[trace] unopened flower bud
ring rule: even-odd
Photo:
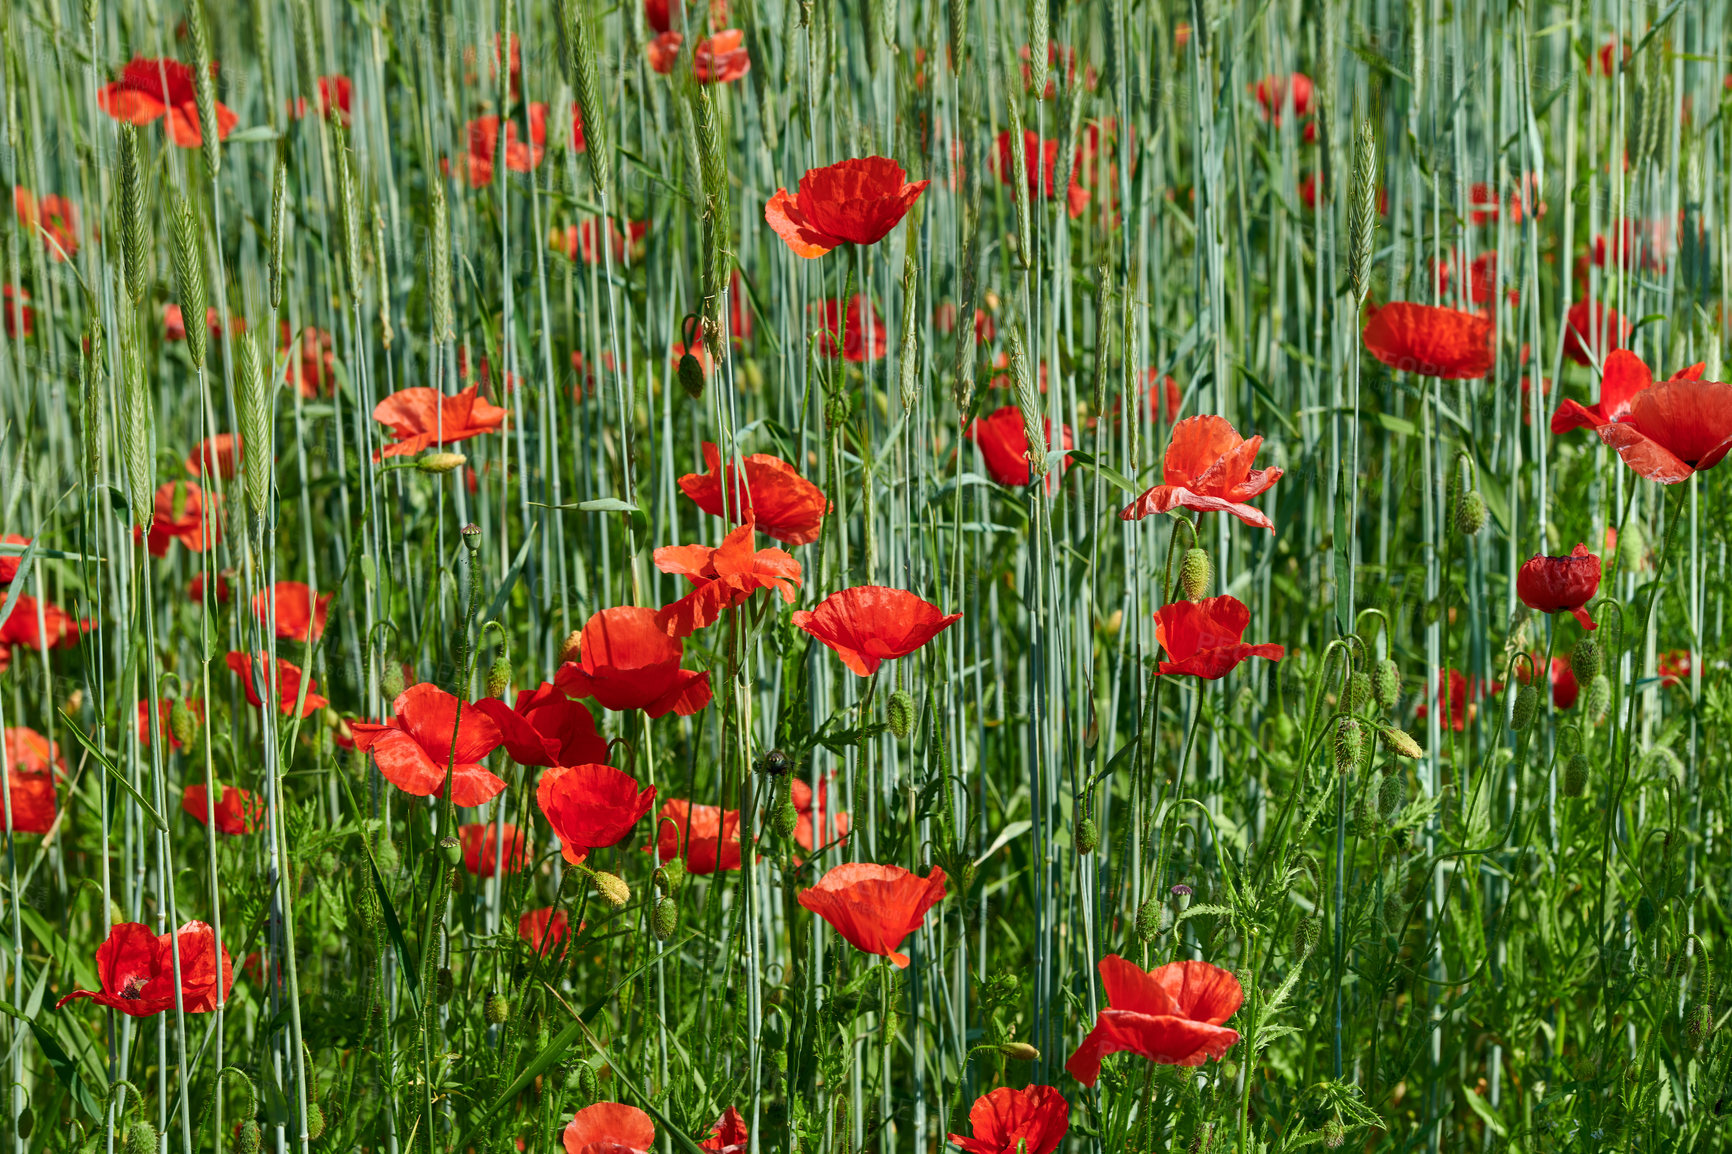
[[[1099,844],[1099,834],[1097,825],[1092,817],[1085,814],[1077,821],[1074,838],[1076,849],[1079,855],[1086,856],[1092,854]]]
[[[311,1141],[317,1141],[323,1134],[326,1128],[326,1117],[320,1105],[315,1101],[309,1099],[306,1105],[307,1117],[306,1137]]]
[[[453,452],[438,451],[424,454],[414,462],[417,470],[427,474],[441,475],[449,473],[464,465],[467,459],[465,454]]]
[[[1213,566],[1209,554],[1200,547],[1192,546],[1183,556],[1180,567],[1180,586],[1185,598],[1194,601],[1206,598],[1213,583]]]
[[[1345,1140],[1345,1128],[1339,1118],[1334,1116],[1326,1120],[1322,1128],[1322,1143],[1326,1149],[1335,1149],[1341,1147]]]
[[[1392,726],[1385,726],[1379,728],[1379,736],[1383,746],[1401,758],[1418,759],[1423,755],[1423,750],[1412,736],[1402,729]]]
[[[1589,773],[1589,764],[1586,755],[1578,751],[1569,759],[1561,780],[1561,789],[1566,797],[1579,798],[1585,794]]]
[[[599,1092],[598,1079],[594,1068],[587,1062],[579,1062],[577,1070],[577,1093],[584,1102],[593,1102],[597,1097]]]
[[[1658,917],[1658,909],[1650,896],[1644,893],[1639,897],[1635,911],[1635,918],[1639,932],[1646,934],[1651,929]]]
[[[670,899],[662,897],[657,899],[653,908],[651,922],[652,933],[658,941],[665,942],[673,936],[678,924],[678,905]]]
[[[1708,1004],[1697,1003],[1690,1008],[1686,1016],[1686,1030],[1690,1048],[1700,1054],[1713,1031],[1715,1019],[1712,1009]]]
[[[591,883],[596,894],[615,909],[622,908],[630,901],[632,891],[624,879],[615,874],[601,871],[591,874]]]
[[[677,368],[678,379],[683,389],[692,400],[701,399],[706,383],[704,371],[701,362],[688,350],[680,358]]]
[[[1464,536],[1475,536],[1485,527],[1488,517],[1487,508],[1483,497],[1478,490],[1468,490],[1461,498],[1456,510],[1456,530]]]
[[[1401,680],[1399,670],[1393,659],[1386,658],[1377,664],[1374,680],[1374,690],[1379,706],[1387,711],[1394,709],[1399,700],[1401,689]]]
[[[481,530],[479,526],[473,523],[468,523],[461,528],[460,532],[463,542],[470,553],[474,554],[479,550],[481,543]]]
[[[913,697],[907,690],[899,689],[892,693],[887,704],[887,720],[890,731],[898,740],[907,738],[913,728],[915,720],[915,705]]]
[[[499,1025],[508,1021],[511,1015],[511,1007],[509,999],[505,996],[495,991],[490,991],[486,997],[484,1011],[486,1019],[490,1024]]]
[[[1407,913],[1407,904],[1400,895],[1392,891],[1386,894],[1382,904],[1381,917],[1387,932],[1393,934],[1401,932]]]
[[[128,1127],[122,1141],[124,1154],[157,1154],[159,1143],[158,1133],[153,1124],[143,1118],[138,1118]]]
[[[1137,912],[1134,925],[1134,932],[1138,941],[1144,944],[1150,943],[1160,933],[1161,911],[1160,904],[1154,897],[1144,900]]]
[[[435,979],[435,999],[438,1004],[443,1005],[449,1002],[454,992],[454,981],[452,972],[449,966],[440,966],[436,972]]]
[[[679,889],[685,878],[686,871],[683,859],[675,858],[666,862],[657,872],[662,879],[661,889],[664,894],[671,895]]]
[[[777,835],[784,838],[792,837],[798,825],[798,813],[791,801],[784,800],[772,811],[771,822],[772,828]]]
[[[502,650],[490,666],[486,681],[485,694],[488,698],[500,698],[510,686],[512,668],[507,654]]]
[[[1321,918],[1317,916],[1302,916],[1294,928],[1293,951],[1297,958],[1302,959],[1309,957],[1316,947],[1321,938]]]
[[[382,672],[380,686],[382,695],[389,701],[393,701],[405,691],[405,678],[400,664],[394,660],[387,659]]]
[[[1642,568],[1646,558],[1647,548],[1644,532],[1639,522],[1632,519],[1628,521],[1618,538],[1618,561],[1621,569],[1634,572]]]
[[[249,1118],[242,1121],[236,1140],[235,1147],[236,1154],[257,1154],[262,1145],[262,1131],[256,1120]]]
[[[1530,683],[1520,685],[1517,690],[1512,710],[1511,729],[1517,732],[1524,731],[1532,724],[1538,710],[1539,696],[1537,688]]]
[[[1333,744],[1335,770],[1342,775],[1350,774],[1358,765],[1363,752],[1363,734],[1359,722],[1351,717],[1342,717],[1337,720]]]
[[[1584,712],[1587,719],[1596,727],[1609,711],[1611,704],[1611,689],[1609,678],[1603,673],[1588,683],[1584,703]]]
[[[1370,704],[1373,694],[1373,688],[1370,675],[1363,671],[1356,671],[1349,676],[1347,695],[1347,705],[1350,712],[1359,713]]]
[[[1571,654],[1570,667],[1579,685],[1585,685],[1591,682],[1601,674],[1602,655],[1599,643],[1594,637],[1586,637],[1577,642]]]
[[[176,699],[171,707],[169,717],[169,729],[175,740],[184,747],[190,745],[196,736],[198,727],[197,717],[184,701]]]
[[[1391,774],[1384,777],[1380,785],[1377,802],[1379,816],[1386,822],[1392,820],[1400,811],[1406,803],[1406,785],[1398,774]]]
[[[999,1046],[999,1053],[1008,1060],[1023,1062],[1031,1062],[1038,1061],[1040,1056],[1039,1050],[1028,1042],[1005,1042]]]

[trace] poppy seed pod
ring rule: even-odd
[[[511,1006],[508,998],[494,991],[490,991],[486,997],[484,1008],[485,1017],[490,1024],[497,1025],[505,1023],[511,1017]]]
[[[127,1128],[122,1144],[124,1154],[156,1154],[159,1144],[158,1134],[153,1124],[141,1118],[136,1120]]]
[[[1213,583],[1213,566],[1209,554],[1199,547],[1193,546],[1184,553],[1180,568],[1180,585],[1185,598],[1194,601],[1200,600],[1208,596]]]
[[[461,864],[463,860],[463,849],[461,841],[455,836],[448,834],[440,839],[438,845],[441,853],[447,865],[454,867]]]
[[[1029,1062],[1039,1061],[1040,1053],[1037,1048],[1026,1042],[1013,1042],[1002,1043],[999,1047],[999,1051],[1002,1056],[1012,1061]]]
[[[1578,751],[1568,761],[1562,779],[1560,787],[1566,797],[1579,798],[1585,794],[1589,773],[1589,764],[1586,755]]]
[[[890,731],[899,740],[907,738],[914,726],[915,718],[915,705],[913,697],[907,690],[899,689],[892,693],[887,704],[887,718]]]
[[[657,900],[653,909],[651,923],[652,933],[658,941],[664,942],[670,939],[677,928],[678,920],[678,908],[676,903],[670,899],[663,897]]]
[[[198,723],[196,716],[183,700],[177,699],[171,707],[169,717],[169,729],[176,742],[184,746],[190,745],[197,733]]]
[[[595,893],[615,909],[623,908],[631,899],[631,890],[627,883],[618,875],[598,870],[590,876]]]
[[[1487,508],[1483,497],[1477,489],[1465,492],[1456,508],[1455,527],[1462,536],[1475,536],[1485,527],[1488,517]]]
[[[426,474],[439,475],[450,473],[465,464],[467,459],[465,454],[453,452],[429,452],[415,460],[415,469]]]
[[[1379,790],[1377,804],[1379,816],[1386,822],[1393,820],[1406,803],[1406,792],[1405,783],[1399,775],[1392,774],[1383,777]]]
[[[1333,743],[1335,770],[1342,775],[1350,774],[1359,764],[1363,753],[1363,733],[1358,721],[1350,717],[1342,717],[1337,720]]]
[[[473,523],[468,523],[461,528],[460,532],[463,542],[471,555],[479,550],[481,543],[481,530],[479,526]]]
[[[1524,731],[1532,724],[1538,708],[1539,698],[1537,687],[1530,683],[1520,685],[1515,696],[1510,724],[1512,731],[1519,732]]]
[[[1321,936],[1321,920],[1319,916],[1300,917],[1295,927],[1292,948],[1296,957],[1301,960],[1309,957],[1319,943]]]
[[[1588,684],[1601,674],[1602,656],[1600,645],[1594,638],[1588,637],[1578,641],[1571,654],[1570,667],[1579,684]]]
[[[384,665],[380,683],[381,694],[388,701],[393,701],[403,693],[405,688],[405,678],[400,664],[393,659],[387,658]]]
[[[702,397],[706,382],[704,371],[701,362],[688,350],[680,357],[677,368],[677,374],[681,386],[691,400],[697,400]]]
[[[1099,844],[1099,834],[1097,826],[1092,817],[1085,815],[1076,823],[1075,838],[1075,843],[1078,854],[1084,857],[1092,854]]]
[[[501,651],[490,666],[486,681],[485,695],[490,698],[500,698],[508,690],[511,679],[511,664],[506,653]]]
[[[1586,716],[1592,724],[1598,725],[1610,709],[1611,701],[1611,689],[1609,679],[1603,672],[1589,683],[1584,707]]]

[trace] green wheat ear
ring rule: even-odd
[[[1349,275],[1357,303],[1363,305],[1369,291],[1376,222],[1377,182],[1377,160],[1375,136],[1370,120],[1361,120],[1356,136],[1352,199],[1349,208]]]
[[[144,182],[137,126],[124,121],[119,127],[119,173],[117,190],[124,279],[126,292],[135,309],[142,307],[149,281],[148,240],[144,201]]]
[[[202,228],[187,197],[171,189],[167,191],[167,207],[173,238],[173,260],[180,297],[188,351],[195,369],[202,370],[205,364],[209,329],[205,321],[208,302],[203,262]]]

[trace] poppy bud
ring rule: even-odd
[[[630,900],[631,891],[627,883],[618,875],[598,870],[590,876],[595,893],[615,909],[623,908]]]
[[[34,1114],[30,1105],[25,1103],[17,1118],[17,1130],[20,1138],[28,1139],[34,1131]]]
[[[1401,933],[1407,914],[1407,904],[1400,895],[1392,891],[1387,893],[1382,903],[1381,916],[1387,932],[1393,934]]]
[[[1322,1142],[1325,1148],[1334,1149],[1341,1147],[1345,1139],[1345,1129],[1339,1118],[1333,1116],[1324,1123],[1322,1130]]]
[[[1642,894],[1639,899],[1636,906],[1635,914],[1638,930],[1645,934],[1650,930],[1657,919],[1658,910],[1654,902],[1647,894]]]
[[[443,1005],[448,1003],[454,992],[454,982],[452,972],[449,966],[440,966],[437,971],[435,977],[435,999],[438,1004]]]
[[[915,718],[915,704],[912,695],[906,690],[898,689],[890,696],[887,706],[887,717],[889,729],[897,739],[905,739],[913,729]]]
[[[1600,645],[1593,637],[1587,637],[1577,642],[1572,652],[1570,662],[1571,670],[1579,684],[1587,684],[1600,675],[1602,663]]]
[[[1584,707],[1586,716],[1592,724],[1598,725],[1611,707],[1611,689],[1608,677],[1603,673],[1588,684],[1587,693]]]
[[[1037,1048],[1027,1042],[1007,1042],[999,1045],[999,1051],[1002,1056],[1010,1060],[1024,1062],[1033,1062],[1039,1060],[1040,1054]]]
[[[1075,843],[1078,854],[1084,856],[1092,854],[1099,844],[1099,835],[1098,828],[1093,818],[1085,814],[1076,824],[1075,837]]]
[[[326,1119],[323,1111],[317,1102],[310,1100],[306,1104],[307,1118],[306,1135],[309,1140],[316,1141],[321,1137],[326,1128]]]
[[[591,1102],[597,1098],[599,1091],[597,1075],[593,1067],[587,1062],[579,1062],[576,1071],[576,1090],[580,1098],[586,1102]]]
[[[480,539],[482,531],[479,526],[473,523],[468,523],[461,528],[460,533],[465,546],[472,555],[479,550],[481,543]]]
[[[1654,746],[1647,751],[1643,758],[1644,768],[1647,774],[1664,779],[1673,779],[1682,778],[1684,771],[1681,761],[1668,746]]]
[[[139,1117],[128,1127],[122,1142],[124,1154],[156,1154],[159,1146],[158,1133],[152,1123],[145,1119]]]
[[[440,475],[449,473],[464,465],[467,459],[465,454],[452,452],[433,452],[425,454],[416,460],[415,465],[417,470],[427,474]]]
[[[1380,817],[1385,821],[1391,821],[1400,811],[1406,803],[1406,791],[1404,782],[1399,775],[1391,774],[1384,777],[1379,789],[1377,804]]]
[[[1485,527],[1488,515],[1484,499],[1478,490],[1468,490],[1462,497],[1456,509],[1456,529],[1462,536],[1475,536]]]
[[[1378,703],[1386,711],[1394,709],[1400,699],[1401,683],[1399,670],[1393,659],[1386,658],[1377,664],[1374,680],[1374,689]]]
[[[255,1119],[248,1118],[241,1123],[235,1146],[236,1154],[257,1154],[262,1145],[262,1131]]]
[[[486,681],[486,697],[499,698],[508,690],[511,678],[511,664],[506,653],[502,650],[490,666]]]
[[[1321,920],[1319,916],[1300,917],[1295,927],[1293,943],[1293,953],[1301,960],[1309,957],[1319,943],[1321,935]]]
[[[503,1024],[510,1018],[511,1010],[509,999],[495,991],[489,991],[484,1006],[485,1017],[488,1022],[495,1025]]]
[[[1356,671],[1349,677],[1347,696],[1348,708],[1350,712],[1359,713],[1372,701],[1373,689],[1370,675],[1362,671]]]
[[[1194,601],[1206,598],[1213,583],[1213,566],[1209,554],[1199,547],[1193,546],[1184,553],[1180,568],[1180,584],[1185,598]]]
[[[1342,775],[1350,774],[1358,765],[1363,751],[1363,737],[1359,722],[1351,717],[1342,717],[1337,720],[1333,745],[1335,770]]]
[[[1584,796],[1589,774],[1589,764],[1586,755],[1578,751],[1568,761],[1561,782],[1562,791],[1566,797],[1577,798]]]
[[[393,701],[405,691],[405,678],[400,664],[394,660],[387,658],[381,677],[381,693],[389,701]]]
[[[1711,1006],[1698,1003],[1688,1011],[1686,1028],[1689,1044],[1692,1050],[1699,1053],[1704,1047],[1714,1028],[1714,1016]]]
[[[448,866],[455,867],[463,862],[463,851],[461,843],[457,837],[448,834],[440,839],[438,846]]]
[[[1134,927],[1135,935],[1139,942],[1148,945],[1160,932],[1161,907],[1155,898],[1151,897],[1144,901],[1137,911]]]
[[[175,740],[183,746],[189,746],[196,736],[198,725],[196,716],[183,700],[176,700],[171,707],[169,718],[169,729]]]
[[[1385,726],[1379,728],[1379,735],[1383,746],[1398,756],[1409,759],[1417,759],[1423,755],[1423,751],[1414,738],[1403,730],[1393,726]]]
[[[706,382],[703,368],[700,362],[691,352],[687,351],[680,358],[677,368],[678,380],[690,399],[696,400],[702,397]]]
[[[676,858],[666,862],[657,872],[663,879],[662,893],[670,895],[679,889],[686,875],[686,871],[683,859]]]
[[[670,939],[678,926],[678,908],[675,902],[664,897],[657,900],[653,909],[651,923],[652,932],[658,941],[664,942]]]
[[[1519,685],[1515,698],[1510,725],[1512,730],[1518,732],[1526,730],[1532,723],[1538,708],[1539,697],[1537,688],[1531,683]]]
[[[777,835],[784,838],[791,837],[797,828],[798,820],[798,813],[791,801],[783,800],[774,810],[771,817],[772,828]]]

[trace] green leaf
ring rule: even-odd
[[[1499,1138],[1507,1138],[1507,1128],[1489,1104],[1471,1088],[1464,1085],[1462,1091],[1470,1107]]]

